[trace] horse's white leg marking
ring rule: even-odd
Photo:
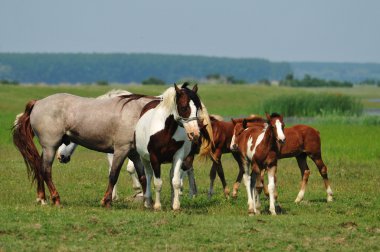
[[[173,210],[179,210],[180,208],[180,203],[179,198],[180,194],[181,182],[180,175],[180,171],[182,163],[182,159],[176,155],[175,156],[173,159],[173,164],[174,171],[172,181],[172,183],[174,191],[173,208]]]
[[[131,160],[129,160],[127,166],[127,170],[128,172],[131,176],[133,184],[133,188],[136,190],[141,190],[141,185],[137,176],[137,175],[134,164]]]
[[[305,191],[304,189],[301,189],[299,192],[295,201],[295,203],[298,203],[302,201],[304,197]]]
[[[113,159],[113,154],[109,153],[107,154],[107,158],[109,165],[109,174],[111,171]],[[115,183],[112,193],[112,200],[117,200],[118,198],[117,191],[117,187]]]
[[[148,161],[144,159],[142,159],[143,164],[145,169],[144,169],[146,177],[146,185],[145,200],[144,205],[146,208],[150,208],[152,207],[152,203],[151,184],[151,179],[153,174],[153,170],[151,166],[150,161]]]
[[[327,202],[329,202],[333,201],[333,192],[330,186],[331,185],[329,185],[326,191],[327,191],[328,196],[327,197]]]
[[[47,201],[43,199],[39,198],[38,199],[37,197],[36,202],[41,204],[42,205],[47,205]]]
[[[282,129],[282,125],[280,121],[281,120],[276,120],[275,125],[276,125],[277,135],[279,139],[279,140],[283,141],[285,140],[285,136],[283,131]]]
[[[270,203],[270,207],[269,209],[272,215],[276,215],[275,206],[275,195],[274,197],[275,189],[275,178],[276,166],[275,166],[268,168],[268,187]]]
[[[156,210],[161,210],[160,194],[161,192],[162,186],[162,182],[161,178],[158,178],[154,176],[154,182],[155,188],[156,198],[154,206],[155,211]]]

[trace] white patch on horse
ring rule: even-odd
[[[283,131],[282,128],[282,122],[281,124],[280,120],[277,119],[275,123],[277,132],[278,139],[282,141],[286,140],[285,139],[285,136]]]
[[[254,155],[257,147],[262,141],[264,137],[266,130],[268,126],[269,125],[265,124],[264,129],[263,129],[261,134],[257,137],[253,150],[251,150],[251,148],[253,144],[253,138],[250,136],[247,143],[247,156],[251,159],[249,160],[253,160]]]

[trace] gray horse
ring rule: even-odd
[[[33,181],[37,181],[37,201],[42,204],[46,204],[44,181],[47,185],[53,205],[60,205],[60,198],[52,179],[52,165],[56,151],[62,143],[68,144],[72,142],[97,151],[114,154],[111,170],[109,176],[109,185],[101,202],[103,206],[110,207],[112,200],[112,190],[117,181],[119,173],[124,161],[127,157],[133,161],[144,188],[145,186],[143,167],[138,154],[134,148],[134,130],[143,108],[148,102],[159,98],[146,96],[135,99],[130,95],[105,99],[86,98],[68,94],[61,93],[52,95],[40,100],[32,100],[26,105],[25,112],[17,117],[13,129],[13,141],[23,157],[28,170],[28,175],[32,175]],[[42,148],[41,157],[33,141],[34,134],[36,135]]]

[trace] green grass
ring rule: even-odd
[[[380,177],[380,130],[379,126],[356,123],[349,124],[331,121],[313,121],[314,126],[321,132],[323,156],[328,168],[335,199],[333,203],[327,203],[322,181],[314,165],[309,162],[312,171],[304,202],[297,204],[293,203],[298,191],[300,176],[295,159],[280,160],[278,170],[279,202],[284,210],[283,214],[273,217],[268,214],[268,201],[263,197],[263,215],[248,217],[245,190],[242,185],[238,200],[227,200],[223,197],[220,182],[216,181],[215,195],[210,201],[207,197],[210,163],[195,162],[195,173],[200,194],[194,199],[188,199],[186,182],[184,195],[181,200],[181,212],[170,211],[169,165],[163,166],[163,211],[157,212],[144,209],[141,204],[132,200],[131,181],[123,167],[118,183],[120,201],[114,202],[111,210],[104,209],[99,205],[106,188],[108,168],[106,158],[103,154],[79,148],[68,165],[54,163],[53,177],[61,196],[63,208],[35,205],[35,187],[27,180],[26,169],[21,157],[12,144],[9,129],[16,114],[23,111],[25,104],[29,99],[42,97],[57,92],[68,92],[88,96],[96,96],[108,91],[111,87],[8,87],[0,86],[0,251],[44,251],[48,250],[75,251],[93,250],[100,251],[144,251],[152,249],[174,251],[221,251],[250,250],[327,251],[380,251],[380,190],[378,184]],[[228,116],[255,113],[256,104],[280,93],[306,92],[298,89],[242,86],[232,87],[201,86],[199,93],[211,112]],[[223,160],[227,181],[231,186],[237,174],[236,164],[230,155],[224,155]],[[161,93],[165,87],[146,87],[134,86],[127,89],[134,92],[154,94]]]

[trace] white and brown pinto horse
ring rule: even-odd
[[[143,97],[137,100],[131,100],[130,95],[105,99],[86,98],[63,93],[52,95],[40,100],[33,100],[27,103],[24,114],[17,116],[13,129],[13,139],[14,143],[23,156],[29,173],[37,183],[37,202],[46,203],[44,183],[46,183],[50,192],[50,196],[53,204],[60,205],[60,197],[52,179],[52,165],[56,151],[62,143],[68,144],[72,142],[90,149],[106,153],[113,153],[112,167],[109,176],[109,183],[105,194],[102,200],[102,205],[109,207],[112,201],[112,194],[113,188],[117,181],[119,173],[124,161],[127,157],[133,161],[136,167],[140,178],[143,178],[143,168],[139,156],[134,147],[134,130],[143,108],[147,103],[158,98],[154,97]],[[33,136],[37,136],[42,149],[41,156],[33,142]],[[142,180],[143,188],[146,181]]]
[[[277,162],[280,145],[285,142],[285,136],[283,130],[284,126],[283,119],[279,114],[273,113],[271,116],[267,115],[267,122],[265,123],[260,122],[256,124],[252,124],[248,127],[242,123],[235,124],[234,135],[231,141],[231,148],[239,151],[244,170],[243,180],[247,191],[249,211],[250,214],[259,214],[259,195],[256,188],[256,183],[261,183],[260,175],[262,170],[267,170],[268,174],[268,186],[270,205],[269,209],[272,215],[276,215],[275,206],[275,177],[277,166]],[[251,173],[253,177],[251,181]]]
[[[290,127],[286,127],[284,130],[286,141],[281,147],[278,158],[281,159],[295,157],[297,161],[301,174],[301,187],[295,201],[297,203],[303,200],[307,185],[310,171],[306,160],[308,156],[316,165],[320,174],[323,179],[327,195],[327,202],[333,201],[333,194],[328,177],[328,169],[322,158],[321,145],[321,140],[319,131],[307,125],[300,124]],[[237,182],[234,186],[234,193],[236,196],[239,185],[239,178],[243,176],[243,171],[239,171]],[[251,123],[251,117],[243,120],[243,127],[249,127]],[[258,122],[260,117],[257,117],[256,122]],[[256,123],[252,121],[254,125]]]
[[[187,86],[186,82],[180,89],[175,85],[164,93],[161,102],[152,102],[145,107],[137,124],[135,134],[136,148],[144,165],[147,183],[147,187],[145,195],[145,205],[148,209],[152,206],[151,185],[151,180],[153,175],[156,196],[154,205],[154,209],[158,210],[161,209],[161,204],[160,195],[162,187],[161,170],[161,164],[166,163],[172,163],[171,176],[172,180],[171,182],[174,192],[172,199],[172,209],[177,211],[180,207],[180,202],[179,200],[181,184],[180,179],[181,168],[183,161],[190,153],[192,149],[193,143],[197,144],[203,124],[200,119],[200,114],[205,112],[197,93],[198,88],[196,84],[191,90]]]

